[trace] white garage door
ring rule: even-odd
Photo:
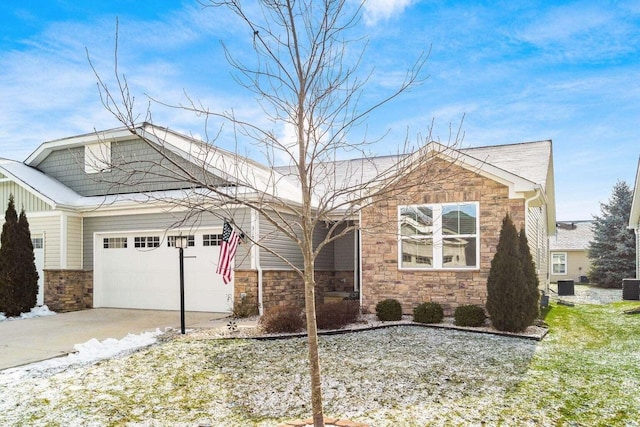
[[[175,246],[175,235],[165,235],[162,231],[148,232],[94,234],[94,307],[108,307],[171,310],[180,310],[179,251]],[[224,285],[221,276],[215,273],[218,260],[221,236],[221,230],[189,232],[188,247],[184,249],[184,266],[185,310],[190,311],[231,312],[233,304],[233,281]]]

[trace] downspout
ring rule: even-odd
[[[258,276],[258,305],[259,315],[262,316],[264,311],[263,306],[263,273],[260,261],[260,247],[254,243],[252,249],[253,253],[253,257],[254,267],[256,269]],[[251,210],[252,232],[252,238],[259,240],[259,218],[257,213],[255,210]]]
[[[359,219],[358,217],[357,239],[358,239],[357,243],[358,261],[357,259],[358,265],[358,276],[359,304],[362,309],[363,305],[363,292],[362,269],[362,235],[361,231],[362,219],[362,213],[360,210],[358,213]]]
[[[535,193],[532,197],[525,199],[525,235],[526,233],[527,227],[529,223],[527,219],[529,215],[529,205],[532,201],[537,199],[541,196],[540,187],[538,184],[535,188]],[[549,277],[547,273],[544,286],[546,296],[549,294]],[[545,246],[547,248],[545,256],[548,262],[549,259],[548,242],[548,236],[546,236],[547,242]],[[549,266],[547,261],[547,271]],[[536,266],[538,271],[540,267]],[[536,243],[539,244],[539,242]]]

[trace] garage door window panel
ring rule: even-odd
[[[168,236],[167,239],[167,247],[176,247],[176,240],[181,237],[186,237],[184,236]],[[195,245],[195,236],[193,235],[188,235],[187,238],[187,247],[194,247]]]
[[[127,248],[127,238],[125,237],[110,237],[108,238],[104,238],[103,241],[103,247],[106,249],[120,249]]]
[[[203,237],[203,246],[207,247],[208,246],[220,246],[223,238],[222,234],[204,234]]]
[[[160,246],[160,236],[144,236],[142,237],[134,237],[134,248],[156,248]]]

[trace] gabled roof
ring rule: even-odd
[[[549,139],[543,141],[525,142],[512,144],[475,147],[460,150],[461,152],[487,163],[545,187],[547,183],[549,166],[552,160],[552,143]]]
[[[534,186],[538,185],[546,190],[550,167],[552,173],[552,144],[550,140],[504,145],[498,145],[461,149],[451,148],[435,142],[430,143],[409,156],[390,155],[337,161],[323,164],[322,167],[316,167],[317,175],[324,174],[329,170],[332,181],[341,185],[356,185],[362,182],[369,182],[386,174],[392,175],[392,169],[403,159],[411,163],[411,157],[416,157],[424,155],[430,151],[435,151],[442,156],[480,173],[484,172],[490,174],[495,179],[502,179],[518,185],[519,190],[529,186],[532,191]],[[275,169],[286,175],[293,172],[292,168],[284,166]]]
[[[55,179],[48,176],[34,168],[20,162],[6,159],[0,159],[0,170],[5,176],[18,184],[46,202],[53,208],[65,208],[76,207],[82,198],[82,197]]]
[[[343,188],[374,180],[381,182],[393,173],[398,164],[409,165],[421,156],[434,154],[507,185],[512,196],[528,197],[535,192],[540,192],[550,206],[550,221],[555,226],[555,202],[553,190],[553,168],[551,140],[524,143],[457,149],[432,142],[424,146],[409,156],[382,156],[329,162],[316,165],[316,197],[333,187]],[[252,193],[271,195],[295,204],[300,203],[300,190],[290,167],[270,168],[249,159],[205,143],[200,140],[148,123],[143,123],[135,128],[135,133],[151,143],[167,149],[185,159],[203,166],[211,173],[233,184],[235,189],[242,192],[249,198]],[[99,205],[107,200],[109,204],[137,200],[134,194],[104,197],[82,197],[59,182],[35,169],[52,151],[82,146],[101,141],[120,141],[135,138],[130,129],[122,127],[103,131],[99,131],[42,143],[23,163],[7,161],[0,168],[23,185],[30,188],[54,206],[83,207]]]
[[[593,221],[562,221],[557,224],[556,230],[556,234],[549,239],[550,250],[587,250],[589,244],[593,239]]]
[[[285,180],[279,173],[252,160],[206,143],[202,141],[150,123],[143,123],[134,129],[135,133],[147,141],[171,152],[206,169],[210,173],[232,184],[236,191],[248,197],[253,193],[272,195],[295,204],[299,202],[299,192],[296,187]],[[40,182],[47,179],[57,182],[57,188],[64,185],[39,172],[35,169],[52,151],[79,147],[98,142],[114,142],[134,139],[136,137],[126,126],[46,142],[40,145],[26,160],[24,166],[38,173],[31,176],[45,188],[49,184]],[[111,196],[96,196],[84,198],[67,188],[68,192],[75,194],[74,205],[78,207],[94,206],[96,197],[115,203],[121,200],[132,200],[132,195]],[[54,201],[63,193],[54,191],[52,200]],[[67,194],[63,199],[65,204],[71,199]]]

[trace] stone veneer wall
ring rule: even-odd
[[[302,279],[296,272],[283,270],[273,271],[263,271],[263,303],[265,311],[276,305],[292,304],[304,307],[304,284]],[[353,288],[353,271],[347,272],[315,271],[316,283],[316,303],[322,302],[324,292],[335,291],[344,291],[351,292]],[[242,299],[242,293],[246,294],[245,299],[257,308],[258,304],[258,271],[246,270],[236,270],[234,278],[234,299],[236,306]]]
[[[486,301],[486,282],[498,241],[503,218],[509,212],[518,230],[525,222],[524,199],[510,200],[507,187],[499,183],[442,160],[434,160],[429,163],[428,172],[420,169],[403,179],[402,185],[417,179],[422,180],[415,188],[405,189],[392,197],[374,204],[362,211],[362,289],[363,309],[374,312],[376,304],[383,299],[392,298],[399,300],[405,313],[410,314],[415,306],[422,302],[434,301],[442,304],[446,315],[452,315],[456,306],[468,304],[484,305]],[[480,266],[479,270],[403,271],[398,269],[398,206],[408,204],[449,203],[450,202],[479,202],[480,228]],[[426,185],[425,176],[438,176],[445,179],[434,179]]]
[[[59,312],[79,311],[93,307],[93,271],[89,270],[44,270],[44,302],[52,311]]]

